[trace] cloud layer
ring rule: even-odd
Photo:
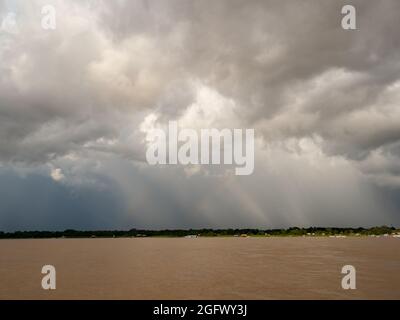
[[[108,1],[96,0],[0,1],[0,116],[0,187],[8,197],[0,202],[0,229],[39,228],[125,228],[136,227],[159,228],[190,227],[271,227],[301,225],[351,225],[400,224],[400,37],[400,3],[396,0],[384,0],[379,2],[351,1],[357,10],[357,31],[346,31],[341,28],[341,9],[345,2],[255,0],[191,1]],[[255,128],[257,137],[255,174],[249,177],[236,177],[224,168],[196,167],[149,167],[145,162],[145,138],[148,125],[163,126],[170,120],[176,120],[186,128]],[[57,29],[53,31],[41,29],[41,6],[52,4],[57,9]],[[41,204],[21,206],[21,198],[25,204]]]

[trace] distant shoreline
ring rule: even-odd
[[[381,226],[382,227],[360,228],[352,228],[318,227],[302,228],[294,227],[286,229],[187,229],[165,230],[146,230],[132,229],[127,231],[119,230],[107,230],[81,231],[69,229],[64,231],[27,231],[5,232],[0,232],[0,239],[45,239],[64,238],[68,239],[97,238],[145,238],[149,237],[154,238],[178,238],[217,237],[345,237],[352,236],[356,237],[365,236],[387,236],[392,235],[400,237],[400,230],[393,227]]]

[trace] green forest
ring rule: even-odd
[[[0,239],[30,239],[53,238],[114,238],[145,237],[239,237],[248,237],[293,236],[364,236],[400,234],[400,230],[393,227],[383,226],[378,227],[366,228],[358,228],[314,227],[304,228],[294,227],[286,229],[200,229],[154,230],[148,230],[132,229],[127,231],[119,230],[87,231],[77,230],[53,231],[27,231],[5,232],[0,232]]]

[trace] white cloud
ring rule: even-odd
[[[63,180],[65,177],[61,169],[59,168],[55,168],[51,170],[51,174],[50,174],[53,180],[58,182]]]

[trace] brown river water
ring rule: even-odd
[[[278,238],[179,238],[79,239],[17,240],[0,240],[0,299],[400,299],[400,238],[385,237],[377,238],[358,237],[346,238]],[[41,266],[50,264],[56,268],[56,290],[43,290],[41,286]],[[356,269],[356,290],[343,290],[341,286],[342,277],[341,270],[343,265],[353,265]]]

